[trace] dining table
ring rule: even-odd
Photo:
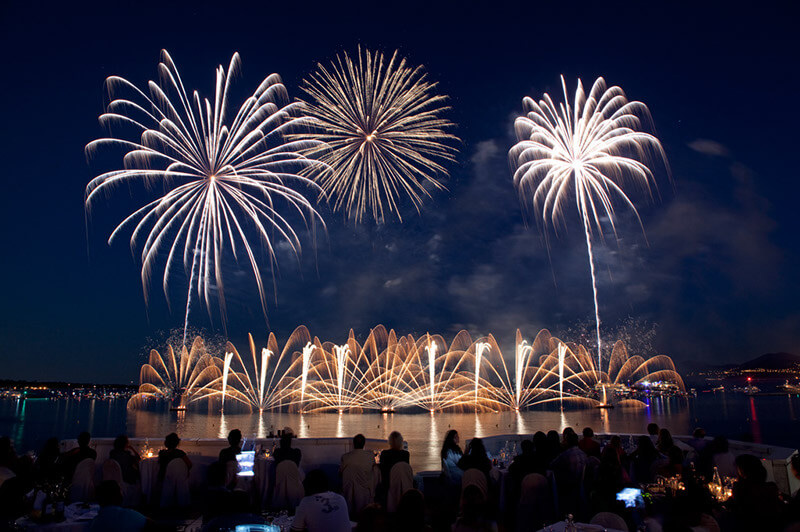
[[[56,522],[49,522],[45,523],[34,520],[27,516],[19,518],[15,521],[15,525],[22,530],[32,530],[48,532],[84,532],[89,530],[92,520],[96,517],[99,510],[99,505],[95,504],[86,504],[77,502],[64,507],[64,520]]]

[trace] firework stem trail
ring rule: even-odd
[[[595,370],[602,371],[602,353],[600,329],[600,323],[598,297],[595,268],[593,250],[591,240],[591,234],[588,217],[584,216],[583,221],[585,235],[588,253],[592,283],[595,320],[597,343],[597,349],[598,363]]]

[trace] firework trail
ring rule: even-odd
[[[360,46],[356,58],[344,53],[327,66],[320,64],[301,87],[308,97],[303,103],[303,122],[309,129],[309,133],[297,134],[293,138],[312,138],[323,142],[303,153],[326,164],[316,168],[316,178],[335,210],[342,210],[358,223],[368,211],[376,222],[382,223],[391,212],[403,221],[397,207],[401,195],[407,195],[418,212],[425,197],[430,197],[429,189],[444,189],[438,177],[448,175],[443,163],[454,161],[456,149],[449,145],[459,140],[446,131],[454,125],[442,116],[449,108],[444,105],[447,97],[433,93],[438,84],[428,81],[422,67],[412,68],[395,52],[387,62],[381,52],[361,51]]]
[[[622,187],[626,179],[641,188],[652,198],[655,185],[653,173],[645,163],[654,157],[666,162],[666,158],[658,138],[641,130],[643,121],[650,125],[651,119],[647,107],[641,102],[628,100],[620,87],[607,87],[604,78],[597,78],[587,95],[579,78],[572,105],[569,100],[565,79],[561,76],[564,102],[556,104],[547,92],[538,103],[529,97],[523,99],[525,114],[514,121],[518,142],[508,153],[515,168],[514,182],[523,201],[533,203],[537,221],[546,228],[550,223],[555,230],[564,223],[564,211],[573,197],[582,220],[591,270],[598,355],[598,371],[602,360],[602,352],[596,278],[592,245],[593,227],[602,242],[603,236],[601,218],[606,217],[616,238],[615,208],[613,198],[617,198],[633,212],[641,227],[641,221],[635,206]]]
[[[99,117],[101,125],[135,131],[134,141],[111,136],[93,141],[85,149],[90,157],[100,146],[114,146],[124,149],[123,168],[103,173],[88,182],[85,200],[87,211],[115,185],[137,182],[163,190],[163,194],[126,217],[111,233],[109,244],[124,231],[129,230],[132,250],[141,246],[141,276],[146,303],[149,298],[149,279],[160,252],[166,253],[162,287],[169,303],[168,279],[175,259],[180,255],[189,281],[185,325],[188,321],[193,291],[210,312],[211,292],[217,289],[221,320],[225,327],[225,308],[222,260],[228,250],[236,261],[244,254],[254,276],[265,317],[267,312],[265,291],[256,251],[248,233],[255,232],[269,257],[269,269],[274,273],[276,262],[274,239],[284,239],[296,255],[300,252],[300,240],[285,211],[297,211],[307,227],[323,221],[309,200],[298,190],[309,187],[319,192],[319,187],[299,173],[315,164],[300,153],[317,145],[315,140],[286,140],[299,104],[286,104],[289,95],[276,73],[264,79],[253,94],[233,113],[228,113],[230,85],[240,63],[238,52],[232,56],[228,69],[217,67],[213,101],[201,97],[196,90],[189,95],[170,55],[164,50],[158,68],[161,82],[148,81],[147,93],[122,77],[112,76],[105,81],[110,97],[106,112]]]

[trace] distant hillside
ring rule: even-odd
[[[800,355],[791,354],[791,353],[780,352],[778,353],[768,353],[746,362],[739,365],[739,369],[744,370],[761,368],[764,369],[774,370],[789,369],[794,367],[800,365]]]

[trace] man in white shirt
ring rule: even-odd
[[[297,532],[301,531],[314,532],[349,532],[353,529],[349,518],[347,504],[344,498],[340,495],[329,491],[327,479],[324,473],[320,470],[312,470],[306,477],[304,483],[306,495],[301,501],[297,508],[291,530]]]

